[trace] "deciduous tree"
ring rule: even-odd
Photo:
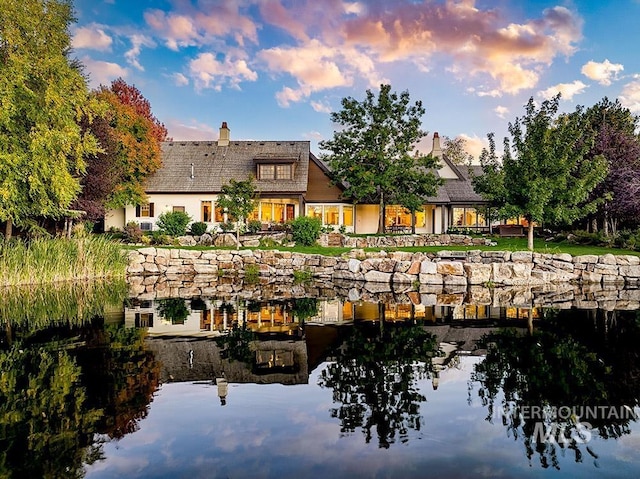
[[[247,180],[239,181],[231,179],[227,185],[223,185],[221,189],[221,193],[218,197],[216,204],[220,208],[227,213],[230,218],[236,222],[244,224],[246,220],[256,207],[257,201],[256,201],[258,193],[253,176]],[[238,223],[236,226],[236,236],[238,248],[239,248],[239,234],[240,228]]]
[[[82,181],[83,190],[76,203],[78,209],[86,210],[88,219],[96,220],[104,216],[105,207],[122,207],[128,204],[139,204],[145,201],[144,185],[146,178],[161,166],[161,150],[160,143],[166,139],[167,130],[151,112],[150,103],[135,86],[129,85],[121,78],[112,82],[110,87],[102,86],[91,94],[100,102],[99,113],[91,118],[85,117],[81,125],[96,136],[101,147],[101,151],[87,157],[87,174]]]
[[[510,139],[505,138],[502,162],[497,161],[495,146],[490,135],[490,149],[481,154],[482,176],[474,178],[474,189],[503,210],[501,216],[523,216],[529,222],[528,233],[528,248],[533,251],[533,223],[547,221],[555,224],[573,222],[596,210],[597,201],[589,201],[589,194],[605,177],[607,170],[606,158],[598,155],[590,158],[586,156],[593,142],[594,135],[589,133],[589,125],[580,106],[571,114],[557,115],[560,97],[560,95],[545,101],[537,109],[532,97],[527,104],[524,116],[509,124]]]
[[[79,178],[85,167],[83,156],[95,152],[98,147],[92,135],[81,131],[78,122],[86,106],[88,93],[85,79],[78,64],[69,57],[70,39],[68,28],[73,21],[71,1],[67,0],[25,0],[21,1],[1,0],[0,5],[0,221],[6,222],[6,235],[11,237],[13,224],[24,226],[37,217],[57,218],[62,216],[80,190]]]
[[[586,110],[585,115],[596,135],[596,140],[586,156],[591,157],[602,155],[608,160],[608,174],[604,181],[592,192],[591,197],[603,199],[595,216],[602,225],[604,233],[608,235],[611,230],[615,234],[619,223],[634,227],[640,223],[640,139],[635,133],[640,127],[640,119],[622,106],[618,100],[612,102],[606,97],[595,105]]]
[[[396,203],[405,207],[412,212],[419,211],[427,197],[434,196],[441,181],[431,170],[437,166],[437,159],[419,154],[415,151],[416,144],[426,133],[421,130],[421,118],[426,111],[419,100],[411,105],[409,93],[405,91],[399,94],[391,91],[391,85],[381,85],[377,99],[372,91],[367,90],[365,99],[361,101],[348,97],[342,100],[342,111],[331,113],[331,120],[341,128],[335,132],[332,139],[320,143],[320,147],[331,152],[325,157],[333,172],[336,180],[345,184],[344,196],[357,202],[378,202],[380,206],[378,233],[383,233],[385,205]]]

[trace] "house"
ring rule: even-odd
[[[146,190],[150,203],[110,211],[105,218],[105,228],[121,228],[131,221],[138,222],[143,230],[153,230],[160,214],[170,211],[184,211],[196,221],[206,222],[213,230],[226,220],[225,213],[215,206],[223,185],[231,179],[242,180],[254,175],[259,193],[258,206],[250,218],[258,220],[266,227],[276,227],[301,215],[319,217],[324,225],[357,233],[375,233],[377,229],[379,206],[375,204],[354,204],[342,198],[341,186],[332,183],[329,168],[310,152],[310,141],[235,141],[231,139],[228,124],[223,122],[218,141],[169,141],[162,144],[162,168],[148,178]],[[482,199],[473,191],[468,173],[450,162],[442,153],[436,132],[432,153],[440,158],[442,165],[438,173],[445,181],[434,198],[427,198],[423,212],[416,212],[414,219],[402,206],[390,205],[386,207],[387,223],[410,228],[413,220],[417,233],[442,233],[452,225],[477,228],[485,226],[484,221],[476,212],[475,205],[483,203]]]

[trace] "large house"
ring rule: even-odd
[[[320,217],[324,225],[337,229],[343,226],[347,232],[364,233],[376,233],[380,207],[376,204],[355,204],[342,198],[342,189],[331,181],[330,172],[326,165],[310,152],[310,141],[233,141],[230,137],[230,130],[224,121],[217,141],[169,141],[162,144],[162,167],[148,179],[146,190],[150,203],[110,211],[105,220],[105,228],[121,228],[130,221],[138,222],[144,230],[153,230],[159,214],[170,211],[185,211],[196,221],[206,222],[212,231],[226,220],[225,213],[215,206],[222,187],[231,179],[242,180],[254,175],[259,193],[259,203],[251,218],[260,221],[265,228],[276,226],[301,215]],[[392,205],[386,207],[386,223],[399,231],[409,231],[414,223],[416,233],[442,233],[452,226],[479,228],[487,226],[483,218],[477,214],[475,207],[485,202],[473,190],[467,168],[458,168],[442,154],[438,134],[435,132],[432,154],[441,159],[441,166],[437,173],[445,180],[436,197],[426,199],[423,211],[413,216],[400,206]]]

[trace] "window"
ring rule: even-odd
[[[269,164],[262,164],[258,166],[258,176],[260,180],[264,180],[275,179],[275,165]]]
[[[292,164],[258,164],[258,178],[261,180],[272,180],[276,179],[281,180],[292,180]]]
[[[185,207],[183,206],[173,206],[172,209],[173,212],[185,212]]]
[[[224,212],[222,208],[216,206],[215,211],[215,221],[219,223],[225,222],[224,221]]]
[[[149,204],[137,205],[136,208],[136,217],[153,217],[154,215],[154,203],[147,203]]]
[[[263,222],[270,222],[273,220],[272,207],[272,203],[268,202],[261,202],[260,209],[261,207],[261,218]]]
[[[201,204],[201,214],[202,222],[211,222],[212,216],[212,202],[210,201],[202,201]]]
[[[324,206],[324,224],[329,225],[339,225],[339,206]]]
[[[470,207],[465,207],[463,208],[453,208],[453,224],[456,226],[466,226],[470,227],[481,226],[487,226],[486,220],[483,215],[477,214],[476,208]]]
[[[276,166],[276,178],[279,179],[291,179],[292,177],[292,165],[290,164],[280,164]]]
[[[392,205],[385,208],[385,223],[387,226],[394,225],[407,226],[411,226],[412,223],[411,214],[408,210],[401,206],[397,205]]]
[[[345,206],[343,206],[343,224],[346,226],[353,226],[353,207]]]

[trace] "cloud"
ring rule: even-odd
[[[306,32],[306,25],[294,13],[291,9],[285,8],[279,0],[266,0],[260,3],[260,13],[263,20],[270,24],[278,27],[284,30],[298,40],[307,41],[309,38]]]
[[[72,47],[76,49],[90,49],[100,51],[109,51],[113,42],[113,38],[105,33],[103,26],[93,23],[83,27],[79,28],[76,30],[72,40]]]
[[[243,3],[232,0],[224,0],[216,3],[215,8],[199,9],[193,6],[188,2],[178,2],[178,10],[167,13],[158,9],[149,9],[144,12],[144,20],[158,36],[163,39],[167,47],[176,51],[183,47],[194,46],[205,46],[217,43],[225,36],[231,36],[238,45],[244,45],[246,39],[257,44],[257,27],[253,20],[238,10]]]
[[[473,159],[478,159],[484,147],[488,149],[489,145],[487,138],[482,138],[475,135],[471,136],[463,133],[457,136],[465,140],[465,150],[475,158]]]
[[[177,73],[168,76],[173,80],[175,86],[187,86],[189,83],[189,79],[184,74],[175,72]]]
[[[207,124],[201,123],[193,119],[192,119],[186,123],[178,119],[173,118],[164,124],[167,128],[169,137],[174,139],[174,141],[189,140],[206,140],[217,139],[219,134],[218,130]]]
[[[211,53],[201,53],[194,59],[189,62],[189,71],[197,89],[203,89],[210,88],[219,91],[225,84],[233,88],[239,88],[239,83],[244,80],[249,81],[256,81],[258,77],[257,73],[250,69],[246,61],[240,59],[234,60],[227,57],[221,62]]]
[[[131,36],[132,48],[123,54],[128,63],[140,71],[144,71],[144,67],[140,64],[138,58],[140,54],[142,46],[150,48],[154,48],[156,46],[155,42],[151,39],[143,35],[139,34],[135,34]]]
[[[321,102],[313,101],[310,102],[310,103],[312,107],[316,112],[323,113],[330,113],[333,111],[330,105],[325,104]]]
[[[377,86],[385,81],[376,71],[373,61],[367,56],[352,48],[332,47],[316,39],[297,47],[276,47],[260,51],[257,58],[265,64],[267,69],[274,73],[287,73],[296,79],[298,88],[284,87],[276,96],[279,106],[288,107],[291,102],[301,101],[309,96],[314,92],[339,87],[351,86],[356,75],[366,79],[371,87]]]
[[[509,113],[509,109],[506,107],[502,106],[498,105],[500,106],[495,107],[493,111],[497,114],[496,115],[502,119],[504,119],[505,118],[507,113]]]
[[[383,62],[403,60],[422,59],[436,54],[449,57],[455,65],[453,71],[461,77],[472,75],[489,75],[505,93],[513,93],[533,87],[538,81],[540,67],[551,64],[556,55],[572,55],[581,36],[582,20],[574,12],[559,6],[544,10],[541,18],[528,20],[522,23],[509,23],[498,10],[480,10],[472,0],[439,4],[428,2],[418,3],[406,1],[394,2],[393,7],[370,4],[366,13],[344,23],[342,32],[347,43],[354,44],[370,50]]]
[[[620,102],[634,114],[640,114],[640,78],[625,85],[619,97]]]
[[[543,99],[548,100],[552,98],[559,93],[561,93],[561,98],[565,100],[572,100],[574,96],[583,93],[588,86],[582,82],[578,80],[571,83],[561,83],[538,92],[538,96],[542,97]]]
[[[303,137],[312,140],[319,141],[323,139],[323,137],[321,133],[317,131],[309,131],[311,132],[307,132],[302,135]]]
[[[611,85],[612,81],[617,79],[618,74],[624,70],[624,66],[621,64],[612,64],[607,58],[603,62],[599,63],[592,61],[590,61],[583,65],[581,71],[586,77],[599,83],[606,86]]]
[[[108,85],[113,80],[119,77],[126,78],[129,73],[128,69],[119,65],[116,63],[94,60],[89,57],[83,57],[81,61],[89,75],[90,80],[89,84],[91,88],[95,88],[101,85]]]

